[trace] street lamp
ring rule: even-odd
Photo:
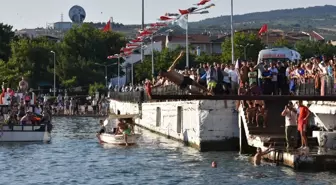
[[[106,87],[108,87],[107,76],[107,67],[114,65],[116,64],[113,64],[107,65],[96,63],[93,64],[105,67],[105,75]]]
[[[52,54],[53,52],[54,58],[54,83],[53,87],[54,91],[53,94],[55,98],[56,96],[56,53],[54,51],[50,51]]]
[[[122,57],[121,54],[113,54],[115,55],[108,56],[107,59],[113,59],[117,58],[118,60],[118,87],[120,87],[120,58]]]
[[[255,45],[253,44],[247,43],[249,44],[244,45],[246,46],[240,45],[237,46],[244,48],[244,57],[246,61],[247,58],[247,54],[246,53],[247,47]]]
[[[234,34],[233,19],[233,0],[231,0],[231,48],[232,52],[231,50],[232,55],[231,56],[232,60],[232,64],[235,64],[234,47]]]

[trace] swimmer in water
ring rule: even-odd
[[[257,152],[254,157],[254,164],[255,166],[259,166],[261,163],[261,158],[262,156],[267,154],[273,151],[275,149],[271,149],[272,145],[271,143],[267,150],[263,152],[261,148],[259,147],[257,148]]]

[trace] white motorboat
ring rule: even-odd
[[[125,139],[124,135],[119,133],[115,134],[117,130],[116,119],[119,119],[126,122],[128,125],[132,127],[131,135],[127,135],[127,141],[128,145],[133,145],[137,143],[140,138],[142,134],[141,133],[137,133],[133,130],[135,125],[134,120],[137,116],[138,115],[111,115],[104,121],[104,125],[106,129],[106,133],[97,134],[97,137],[100,143],[105,143],[119,145],[126,145]]]
[[[43,125],[16,125],[12,126],[4,125],[0,126],[0,142],[47,142],[51,141],[51,133],[52,127],[51,123],[46,125],[42,124]]]

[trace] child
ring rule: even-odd
[[[256,108],[255,108],[253,103],[251,100],[248,104],[248,108],[246,110],[247,114],[248,124],[252,124],[256,122],[255,117],[256,119]]]

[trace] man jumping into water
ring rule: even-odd
[[[213,95],[213,94],[209,92],[207,88],[201,85],[195,81],[190,78],[189,76],[185,76],[175,71],[175,68],[180,58],[183,56],[184,52],[185,51],[181,51],[180,55],[176,58],[172,65],[171,65],[167,71],[162,70],[159,74],[160,77],[164,77],[164,79],[160,84],[153,86],[154,88],[159,86],[163,85],[166,79],[167,79],[179,86],[182,90],[188,90],[190,93],[191,91],[189,88],[191,85],[203,90],[203,91],[209,93],[207,94]],[[198,92],[192,92],[195,93],[200,93]]]

